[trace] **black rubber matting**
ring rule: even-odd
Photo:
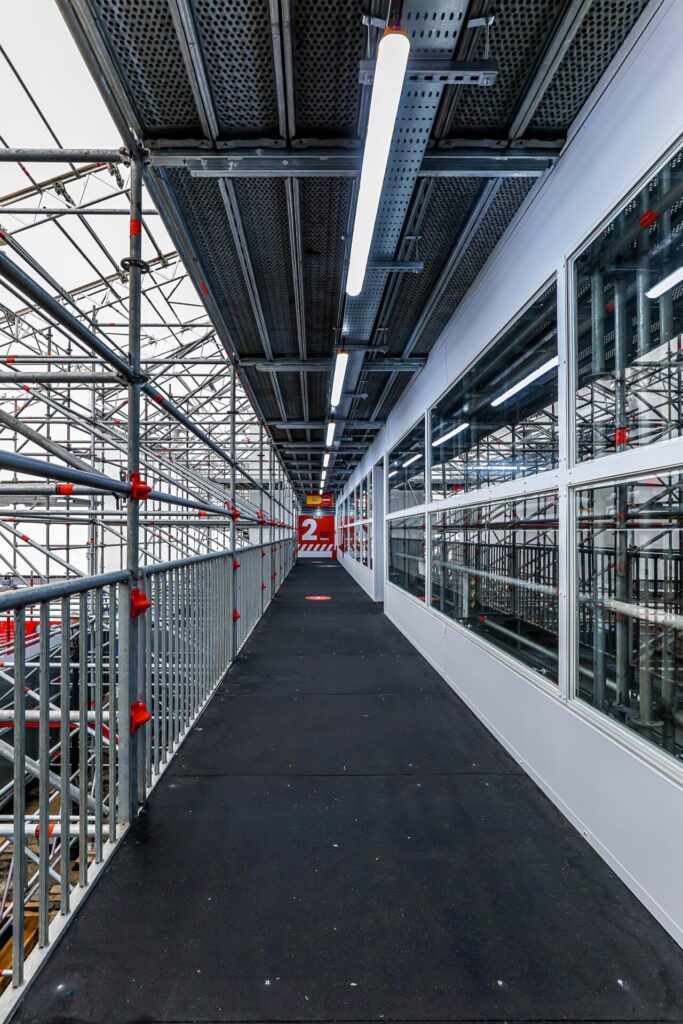
[[[432,1022],[683,1021],[683,958],[678,947],[341,568],[299,563],[122,846],[18,1011],[16,1021],[26,1022],[315,1022]],[[343,603],[343,643],[334,644],[335,620]],[[335,652],[319,650],[317,626]],[[330,594],[330,602],[304,602],[313,593]],[[366,628],[371,623],[372,646],[365,656]]]

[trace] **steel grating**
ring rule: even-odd
[[[568,128],[644,9],[649,0],[597,0],[591,6],[564,59],[543,98],[530,126],[537,129]]]
[[[268,0],[193,0],[193,10],[209,80],[221,138],[279,137],[278,108]]]
[[[502,181],[499,190],[459,264],[458,269],[446,287],[414,350],[416,354],[423,354],[429,351],[447,325],[457,307],[481,270],[533,185],[529,179],[507,179]]]
[[[250,256],[273,356],[296,355],[298,351],[296,323],[285,181],[277,179],[239,179],[234,182],[237,200],[249,246]]]
[[[194,179],[185,170],[167,169],[166,175],[195,244],[206,278],[206,285],[218,300],[225,320],[241,355],[260,355],[264,354],[237,251],[230,230],[218,182],[211,179]]]
[[[557,0],[500,0],[495,5],[495,21],[491,31],[491,56],[500,62],[500,71],[496,83],[485,89],[459,89],[454,105],[454,113],[449,132],[452,137],[463,136],[463,129],[473,130],[478,134],[489,132],[503,134],[511,121],[535,62],[550,34],[561,5]],[[476,50],[476,59],[484,59],[486,38],[482,32]]]
[[[352,182],[344,178],[316,179],[301,179],[300,189],[303,271],[306,326],[307,354],[311,358],[328,356],[337,323],[344,254],[344,241],[352,192]]]
[[[166,0],[93,0],[91,6],[110,51],[132,98],[140,119],[139,127],[144,138],[174,138],[201,135],[200,123],[190,84]]]
[[[362,25],[362,15],[368,5],[359,0],[290,0],[294,72],[294,103],[295,135],[300,138],[327,139],[356,139],[360,92],[358,84],[358,62],[365,54],[366,31]]]

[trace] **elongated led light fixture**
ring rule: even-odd
[[[334,421],[330,421],[327,426],[326,445],[327,447],[331,447],[333,443],[336,426],[336,424]]]
[[[683,280],[683,265],[665,277],[646,292],[646,296],[650,299],[657,299]]]
[[[398,28],[387,28],[379,43],[356,210],[346,290],[350,296],[358,295],[362,290],[394,129],[411,44],[406,33]]]
[[[409,458],[406,462],[402,464],[402,468],[406,468],[421,458],[421,454],[417,453]]]
[[[495,407],[501,404],[539,378],[551,370],[558,367],[559,363],[559,357],[555,356],[542,365],[495,399],[490,404]]]
[[[469,422],[464,422],[432,442],[432,447],[437,447],[449,440],[469,427]]]
[[[326,470],[328,466],[330,459],[330,453],[326,452],[324,455],[323,461],[323,465]]]
[[[336,407],[340,401],[349,357],[347,352],[339,350],[336,354],[331,396],[331,407]]]
[[[388,474],[388,480],[396,475],[397,475],[398,471],[399,470],[394,470]]]

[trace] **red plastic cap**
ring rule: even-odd
[[[233,559],[233,570],[236,570],[240,568],[240,563],[237,559]]]
[[[152,716],[144,702],[132,702],[131,707],[130,732],[132,736],[143,726],[150,721]]]
[[[151,606],[151,602],[144,592],[134,587],[131,592],[130,605],[130,613],[132,617],[137,617],[147,611]]]
[[[152,491],[152,487],[141,479],[140,473],[136,472],[132,472],[130,478],[131,485],[130,500],[145,500]]]
[[[74,485],[69,483],[63,483],[57,485],[56,489],[56,493],[62,495],[72,495],[74,492]]]
[[[241,616],[237,609],[233,609],[233,621],[236,622],[239,618],[240,620]]]

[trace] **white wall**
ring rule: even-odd
[[[567,517],[571,485],[631,470],[646,471],[653,465],[683,465],[683,442],[679,439],[575,467],[568,460],[567,397],[560,397],[561,444],[559,470],[543,475],[548,486],[559,488],[561,508],[560,573],[560,687],[553,688],[503,654],[391,585],[385,584],[385,612],[443,676],[674,937],[683,946],[683,873],[677,868],[683,848],[683,773],[673,761],[609,719],[572,699],[572,661],[568,640],[572,618],[567,586],[570,577]],[[386,453],[548,279],[558,274],[559,392],[568,394],[568,353],[565,290],[566,260],[683,135],[683,0],[653,0],[574,124],[565,151],[555,167],[536,186],[430,354],[429,360],[389,416],[387,423],[349,481],[348,492]],[[538,478],[504,485],[512,494],[535,486]]]

